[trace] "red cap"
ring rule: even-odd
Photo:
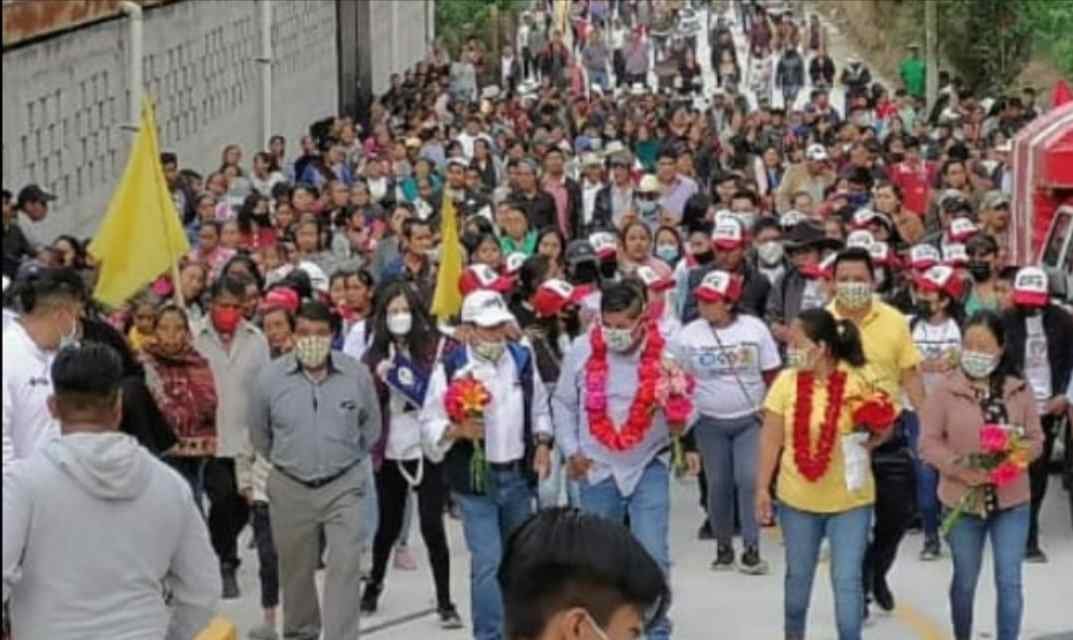
[[[728,250],[734,250],[744,246],[747,242],[747,236],[744,227],[739,219],[733,217],[725,216],[718,220],[714,229],[712,237],[712,244],[719,249]]]
[[[918,289],[944,293],[955,299],[959,299],[963,290],[964,283],[952,267],[945,265],[938,265],[930,268],[915,278],[915,283]]]
[[[532,300],[532,304],[537,315],[544,317],[556,315],[569,306],[575,304],[588,293],[580,287],[574,287],[565,281],[558,279],[551,279],[542,283],[538,288]]]
[[[590,234],[589,241],[598,257],[601,259],[606,259],[615,255],[618,249],[618,245],[614,235],[608,232],[600,232]]]
[[[464,297],[475,290],[489,290],[501,293],[509,291],[513,286],[513,279],[503,276],[490,267],[484,264],[474,264],[466,268],[459,281],[459,288]]]
[[[300,300],[298,294],[292,289],[285,287],[280,287],[270,290],[264,297],[260,305],[261,312],[265,312],[276,309],[282,309],[292,314],[297,312],[300,304]]]
[[[706,302],[717,302],[724,301],[732,303],[737,301],[742,293],[743,283],[741,276],[717,270],[707,273],[694,291],[697,298]]]
[[[942,260],[941,254],[932,244],[917,244],[910,248],[908,258],[909,266],[913,269],[921,271],[925,271],[939,264]]]
[[[668,290],[674,287],[675,283],[672,278],[662,275],[655,269],[649,266],[645,265],[638,268],[636,272],[637,277],[651,290],[659,292]]]
[[[1013,299],[1016,304],[1025,306],[1038,307],[1046,306],[1049,302],[1049,283],[1047,273],[1037,267],[1024,267],[1017,272],[1014,283]]]

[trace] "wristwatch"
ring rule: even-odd
[[[554,437],[548,434],[543,433],[539,433],[534,435],[533,439],[534,447],[545,446],[551,448],[554,443]]]

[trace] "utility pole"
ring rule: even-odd
[[[938,18],[937,14],[938,8],[938,0],[924,0],[925,10],[926,50],[926,93],[927,109],[931,109],[937,100],[938,86],[938,39],[937,28]]]

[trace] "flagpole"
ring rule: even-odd
[[[179,264],[181,257],[169,256],[171,264],[171,273],[175,298],[182,309],[186,310],[186,302],[181,287]],[[167,185],[161,183],[163,172],[160,163],[160,153],[159,146],[154,144],[154,160],[157,164],[153,173],[157,181],[157,192],[161,194],[168,193]],[[155,111],[150,97],[146,97],[142,109],[149,109],[153,117],[148,119],[155,123]],[[162,200],[160,208],[161,216],[167,216],[166,200]],[[162,220],[165,233],[170,235],[168,222],[166,217]],[[153,142],[157,143],[156,131],[145,132],[152,135]],[[169,249],[173,246],[172,239],[168,236],[167,241]],[[143,127],[146,123],[147,119],[143,116],[141,120]],[[174,202],[171,207],[174,208]]]

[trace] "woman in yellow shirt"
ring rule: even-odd
[[[787,358],[790,368],[781,372],[767,395],[756,490],[756,511],[758,519],[769,524],[774,519],[770,487],[776,471],[780,520],[785,540],[787,570],[784,611],[785,639],[803,640],[812,585],[821,543],[825,536],[830,542],[836,616],[839,640],[860,640],[864,606],[862,570],[875,497],[875,486],[867,453],[879,438],[864,443],[865,452],[850,444],[853,425],[847,399],[865,396],[871,388],[864,371],[865,359],[856,327],[848,320],[837,320],[825,309],[813,309],[801,312],[790,328]],[[856,453],[847,459],[844,446]]]

